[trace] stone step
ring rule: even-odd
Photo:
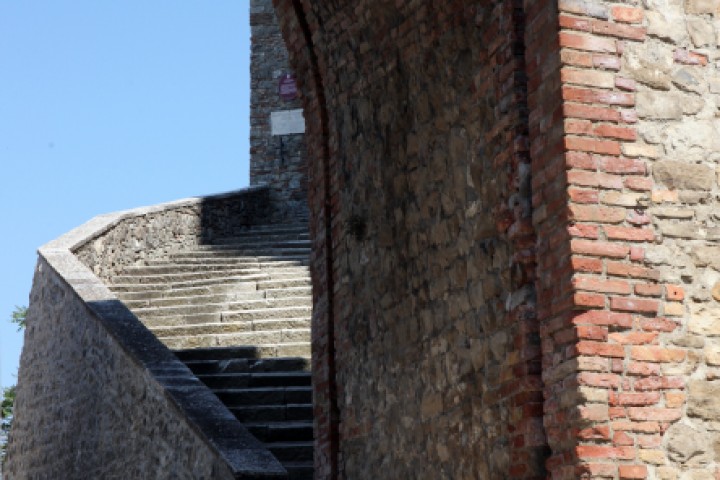
[[[205,314],[263,310],[268,309],[312,307],[312,297],[306,296],[301,297],[288,297],[241,300],[237,301],[217,303],[209,303],[196,305],[188,304],[183,305],[173,304],[159,306],[141,307],[136,306],[132,307],[135,314],[142,318],[151,318],[173,316]]]
[[[232,347],[224,347],[184,349],[174,349],[173,352],[182,362],[193,361],[218,360],[226,360],[243,359],[257,361],[265,361],[257,356],[254,347],[250,346],[234,346]]]
[[[170,255],[170,259],[197,255],[201,253],[206,253],[215,256],[222,254],[229,255],[236,257],[252,256],[265,260],[275,260],[273,259],[283,260],[289,257],[309,257],[311,250],[311,246],[301,247],[271,248],[249,248],[239,247],[235,245],[215,245],[211,246],[199,246],[190,251],[184,252],[177,252]]]
[[[262,442],[304,441],[313,441],[313,426],[312,422],[306,421],[288,421],[286,422],[248,422],[244,424],[248,429],[256,438]]]
[[[292,262],[277,262],[277,264],[263,262],[262,264],[249,262],[243,263],[235,262],[237,263],[225,263],[205,264],[199,263],[185,264],[169,263],[141,266],[133,266],[125,267],[123,271],[123,275],[132,276],[147,276],[190,273],[235,271],[256,273],[263,272],[269,273],[280,272],[308,272],[309,270],[307,266],[292,264]]]
[[[269,449],[277,459],[284,463],[285,462],[292,462],[313,461],[313,441],[289,441],[287,442],[277,442],[265,443],[265,447]]]
[[[185,364],[197,375],[223,373],[268,372],[310,372],[310,367],[309,359],[304,358],[278,358],[262,359],[240,358],[221,359],[203,358],[205,359],[185,360]],[[220,350],[218,349],[206,349],[209,350]]]
[[[300,221],[296,222],[279,224],[265,224],[248,226],[246,229],[234,231],[233,236],[259,235],[271,233],[275,233],[296,232],[305,233],[309,232],[309,224],[305,221]]]
[[[246,236],[230,237],[214,240],[212,244],[199,244],[192,249],[204,249],[225,248],[230,245],[235,247],[240,250],[249,249],[253,250],[258,249],[274,249],[297,248],[310,248],[311,243],[308,233],[302,236],[298,235]],[[293,236],[297,238],[287,238]]]
[[[299,336],[304,338],[303,340],[290,342],[262,344],[254,342],[250,343],[243,343],[233,337],[238,334],[207,336],[198,337],[188,336],[171,337],[159,338],[167,347],[174,350],[200,348],[224,347],[241,345],[251,348],[250,356],[254,358],[295,357],[299,357],[310,358],[311,347],[309,341],[309,331],[301,335],[293,334],[294,331],[288,331],[288,337],[295,338]]]
[[[250,373],[248,372],[236,373],[205,374],[196,376],[210,388],[214,390],[219,389],[273,387],[308,386],[311,384],[311,379],[310,372],[258,372]]]
[[[218,389],[214,391],[221,401],[231,408],[242,406],[261,406],[292,404],[310,404],[312,400],[312,388],[309,386],[300,386],[296,387],[278,387],[248,388]]]
[[[257,284],[254,282],[243,282],[218,284],[214,283],[207,285],[199,285],[184,287],[175,287],[169,284],[155,285],[109,285],[109,289],[124,299],[133,300],[153,299],[196,296],[197,295],[219,295],[223,294],[234,295],[249,295],[255,293],[262,293],[257,290]]]
[[[118,293],[125,292],[135,292],[147,290],[169,290],[199,287],[218,286],[236,285],[238,289],[248,290],[285,288],[292,287],[309,286],[311,283],[309,275],[296,277],[288,276],[287,278],[268,280],[266,273],[256,276],[221,277],[188,281],[183,281],[157,284],[147,283],[132,283],[128,284],[116,283],[109,286],[111,290]]]
[[[312,295],[312,287],[308,286],[292,287],[273,289],[257,290],[257,284],[253,282],[246,283],[201,286],[197,287],[171,288],[167,285],[162,285],[160,289],[152,290],[144,286],[138,290],[130,291],[115,291],[119,298],[124,301],[148,302],[148,306],[159,302],[158,306],[167,301],[169,305],[177,299],[185,299],[178,302],[192,304],[194,298],[202,299],[207,298],[210,304],[224,301],[303,296]]]
[[[112,280],[114,284],[122,285],[131,284],[175,284],[203,280],[215,280],[230,279],[252,281],[261,280],[280,279],[288,277],[296,277],[307,274],[307,270],[302,267],[293,267],[295,268],[280,269],[271,271],[256,269],[234,269],[222,271],[211,271],[179,272],[163,274],[133,275],[117,275]]]
[[[285,468],[288,473],[288,480],[314,480],[314,470],[313,461],[306,461],[304,462],[282,462],[283,467]]]
[[[231,311],[226,311],[211,313],[202,313],[182,315],[138,315],[145,325],[149,327],[174,326],[194,324],[225,323],[290,318],[310,318],[312,311],[312,306],[298,306],[296,307],[288,307],[268,308],[251,310]]]
[[[299,318],[295,319],[279,319],[263,320],[240,322],[216,323],[185,325],[148,327],[158,338],[210,335],[231,334],[245,332],[277,330],[291,330],[306,329],[310,328],[310,319],[306,318]]]
[[[262,280],[257,281],[257,286],[258,290],[272,290],[296,287],[311,286],[311,280],[309,276],[302,278],[288,278],[284,279]]]
[[[304,254],[296,255],[288,255],[281,258],[276,256],[256,255],[241,255],[231,249],[219,249],[211,250],[206,249],[202,250],[194,250],[180,251],[170,254],[168,259],[161,262],[181,263],[202,262],[206,261],[219,263],[228,262],[241,264],[255,262],[258,264],[272,263],[295,262],[304,265],[309,261],[309,255]]]
[[[254,267],[262,269],[278,267],[308,266],[309,259],[303,256],[301,257],[278,260],[268,260],[264,261],[256,257],[235,257],[224,255],[215,256],[200,252],[197,257],[187,256],[165,260],[147,260],[147,266],[163,266],[172,265],[187,266],[226,265],[233,265]]]
[[[301,329],[297,328],[295,329],[271,330],[262,330],[227,333],[210,333],[190,335],[176,335],[158,336],[158,339],[167,345],[172,349],[177,348],[176,345],[181,344],[182,348],[224,346],[243,345],[252,345],[260,347],[266,345],[291,344],[310,341],[310,328]],[[164,331],[165,334],[173,332]]]
[[[125,304],[129,308],[134,309],[152,307],[187,306],[222,303],[227,302],[261,300],[274,297],[268,297],[265,291],[252,290],[248,291],[221,293],[202,295],[176,296],[164,296],[165,291],[135,292],[118,292],[118,296]]]
[[[312,421],[313,417],[313,407],[311,403],[303,403],[305,404],[269,405],[248,405],[231,407],[230,410],[240,422],[267,422],[298,421]]]
[[[285,233],[271,232],[266,232],[256,235],[247,234],[243,235],[237,235],[214,239],[210,244],[203,244],[210,246],[228,244],[242,244],[248,242],[253,242],[264,241],[269,244],[273,244],[276,242],[284,242],[288,241],[297,242],[305,242],[307,243],[311,241],[311,236],[307,230],[303,232],[299,231],[289,231]]]

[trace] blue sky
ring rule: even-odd
[[[0,221],[0,266],[0,385],[14,384],[22,339],[9,319],[15,305],[27,305],[38,247],[98,214],[244,187],[248,185],[249,119],[249,0],[126,0],[114,2],[98,0],[0,0]]]

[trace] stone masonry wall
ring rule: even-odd
[[[99,235],[78,245],[74,250],[78,258],[102,279],[107,280],[128,265],[144,265],[147,260],[164,258],[169,252],[185,247],[212,243],[213,239],[228,237],[254,225],[281,220],[287,215],[281,208],[276,208],[270,198],[270,190],[265,187],[252,188],[219,195],[185,200],[106,215],[96,218],[86,228],[99,229]],[[94,226],[99,222],[105,226]]]
[[[298,109],[302,108],[301,98],[288,101],[282,99],[278,93],[279,81],[282,75],[292,72],[289,65],[287,49],[285,47],[272,4],[272,0],[252,0],[250,17],[252,37],[251,64],[251,91],[250,182],[252,186],[265,184],[270,186],[273,199],[291,215],[303,218],[307,217],[307,170],[305,134],[271,136],[270,112]]]
[[[530,213],[529,167],[525,94],[522,6],[519,2],[386,2],[362,1],[340,6],[335,2],[276,2],[305,95],[310,143],[310,193],[314,244],[313,271],[315,290],[313,353],[317,439],[316,469],[319,478],[543,478],[546,453],[539,372],[540,351],[534,308],[534,238]]]
[[[718,159],[718,55],[720,2],[716,0],[548,0],[517,2],[445,2],[442,7],[420,2],[356,2],[352,7],[298,0],[276,4],[290,54],[303,86],[311,157],[309,178],[315,300],[313,334],[318,470],[324,477],[359,478],[380,472],[388,478],[424,476],[434,478],[518,478],[543,476],[542,457],[550,479],[696,479],[718,477],[719,335]],[[512,388],[519,393],[510,403],[502,394]],[[541,340],[541,370],[534,347]],[[545,401],[540,409],[537,393],[542,386]]]
[[[664,396],[665,417],[659,419],[662,438],[644,448],[642,459],[658,479],[701,478],[720,475],[720,330],[717,325],[720,317],[720,191],[718,183],[720,161],[720,2],[700,0],[674,1],[647,1],[643,8],[648,38],[641,44],[633,43],[625,48],[620,73],[636,82],[636,100],[638,140],[637,155],[646,159],[653,181],[647,214],[655,233],[655,242],[646,249],[645,262],[659,274],[660,282],[666,284],[665,301],[661,308],[668,324],[667,331],[660,334],[657,343],[663,347],[663,354],[653,366],[664,379],[662,389],[650,390],[648,395]]]
[[[184,422],[178,421],[177,411],[148,372],[130,358],[111,335],[103,329],[85,304],[45,261],[39,261],[32,292],[17,390],[15,416],[8,457],[7,477],[11,479],[40,478],[84,479],[89,478],[182,478],[231,479],[235,478],[225,462]]]

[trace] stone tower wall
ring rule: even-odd
[[[273,203],[281,207],[291,217],[307,217],[307,167],[304,134],[272,135],[271,116],[273,112],[281,112],[302,109],[300,97],[289,101],[282,99],[278,93],[280,77],[292,72],[288,60],[288,54],[281,35],[271,0],[252,0],[250,17],[252,38],[251,43],[251,84],[250,185],[255,186],[264,184],[271,187]]]

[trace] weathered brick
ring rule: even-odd
[[[643,241],[653,241],[655,237],[654,231],[652,229],[644,228],[637,228],[614,226],[604,226],[603,228],[606,234],[608,240],[622,240],[638,242]]]
[[[563,86],[562,92],[564,100],[583,103],[613,105],[632,106],[635,102],[635,98],[633,94],[628,93],[588,88],[582,88],[570,86]]]
[[[628,314],[605,311],[589,311],[576,315],[573,319],[573,323],[577,325],[587,324],[626,328],[632,327],[632,316]]]
[[[644,299],[640,298],[614,297],[610,297],[610,308],[613,310],[620,311],[644,313],[657,313],[659,308],[659,302],[655,300]]]
[[[576,454],[580,459],[589,458],[620,459],[631,459],[635,457],[635,449],[631,447],[613,447],[589,445],[585,445],[576,447]]]
[[[623,177],[614,175],[596,172],[572,170],[567,173],[568,184],[589,187],[597,187],[621,189],[623,186]]]
[[[644,18],[644,10],[641,8],[632,7],[621,5],[615,5],[611,7],[611,16],[615,21],[629,23],[641,23]]]
[[[627,281],[623,281],[599,279],[594,277],[584,276],[580,276],[573,279],[573,286],[579,290],[583,290],[606,293],[629,294],[632,292],[632,287]]]
[[[631,358],[638,361],[661,362],[679,362],[684,360],[686,355],[685,350],[668,348],[656,346],[636,346],[631,348]]]
[[[632,332],[617,332],[609,334],[608,338],[614,342],[621,344],[651,344],[658,338],[658,333],[640,332],[630,331]]]
[[[620,112],[613,108],[592,106],[574,103],[565,103],[563,106],[563,111],[566,118],[575,118],[601,121],[618,122],[621,120],[621,116]]]
[[[583,69],[567,68],[568,67],[561,69],[561,81],[566,84],[572,84],[611,89],[614,87],[615,83],[614,74],[610,72]]]
[[[592,31],[594,33],[632,40],[643,40],[647,33],[645,27],[618,24],[600,20],[592,20]]]
[[[594,222],[612,224],[622,223],[625,219],[626,215],[625,209],[621,208],[599,206],[583,205],[570,205],[569,207],[573,219],[577,221],[586,222]]]
[[[612,53],[617,53],[617,44],[614,39],[606,38],[600,38],[595,36],[566,32],[559,33],[560,45],[562,47],[574,48],[579,50]]]
[[[644,479],[648,478],[648,470],[646,465],[620,465],[618,470],[619,476],[621,480]]]
[[[642,421],[663,421],[665,422],[678,420],[682,416],[682,411],[677,408],[662,408],[640,407],[631,407],[627,409],[629,418],[633,420]]]
[[[611,243],[595,241],[573,240],[571,243],[571,248],[573,253],[614,258],[624,258],[629,252],[629,246],[618,243]]]

